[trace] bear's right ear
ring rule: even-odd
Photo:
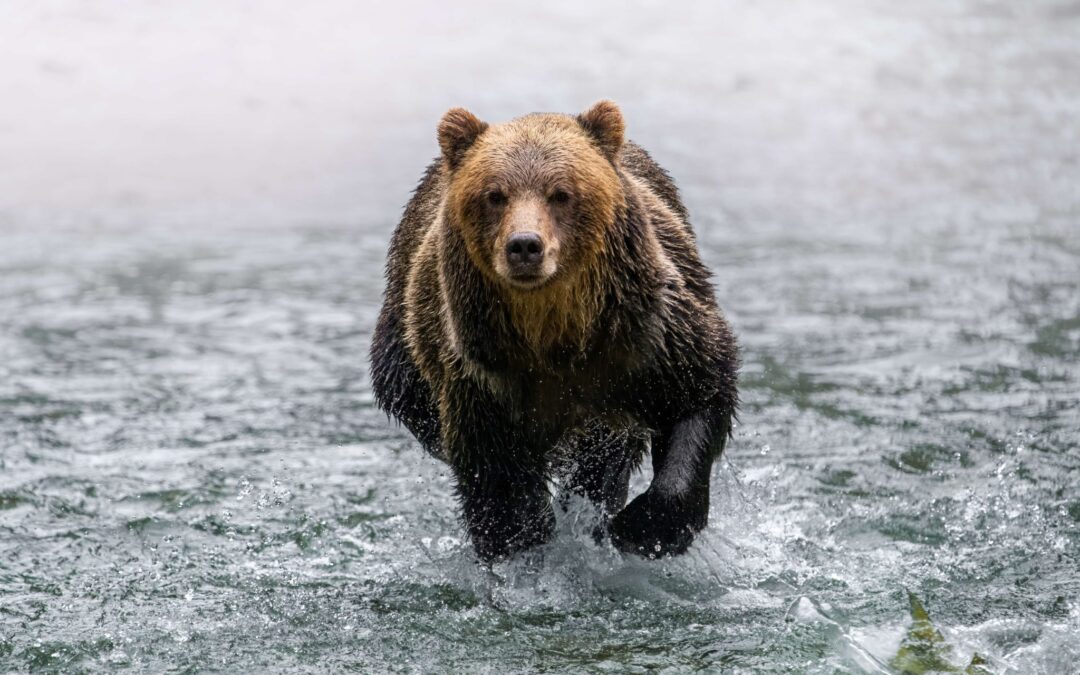
[[[487,129],[488,125],[464,108],[456,107],[447,111],[440,121],[438,128],[438,139],[442,154],[451,169],[457,168],[463,158],[465,153],[483,131]]]

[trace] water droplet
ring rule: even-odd
[[[244,475],[239,482],[239,492],[237,496],[237,501],[241,501],[251,493],[253,489],[253,487],[249,480]]]

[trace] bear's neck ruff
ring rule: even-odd
[[[503,295],[507,305],[511,325],[522,339],[526,347],[536,356],[541,358],[555,348],[568,347],[578,351],[584,350],[593,332],[594,324],[601,311],[603,297],[601,279],[596,263],[590,263],[576,278],[559,280],[549,285],[537,289],[525,290],[504,288]]]

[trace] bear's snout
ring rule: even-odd
[[[544,256],[544,242],[541,236],[535,232],[527,231],[514,233],[508,238],[505,249],[507,263],[512,276],[533,276],[537,275]]]
[[[500,224],[500,235],[495,239],[492,250],[494,271],[517,289],[531,289],[543,284],[555,274],[558,266],[559,241],[556,235],[554,222],[548,205],[534,194],[510,198]]]

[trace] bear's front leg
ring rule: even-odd
[[[550,537],[554,529],[554,519],[547,484],[545,452],[533,446],[522,423],[511,415],[504,405],[481,386],[463,379],[444,388],[441,404],[441,419],[447,458],[453,470],[465,525],[477,554],[482,560],[490,562],[542,543]]]
[[[710,408],[686,417],[660,432],[654,442],[653,453],[654,477],[650,487],[632,501],[612,520],[609,531],[613,544],[621,550],[649,557],[680,554],[686,551],[696,534],[706,526],[708,517],[710,472],[713,461],[721,454],[730,426],[730,415],[721,408]]]
[[[512,467],[488,465],[482,466],[455,467],[460,498],[464,512],[464,520],[477,555],[486,562],[504,559],[515,553],[543,543],[549,539],[554,529],[554,515],[551,508],[549,495],[542,477],[534,474],[525,475]]]

